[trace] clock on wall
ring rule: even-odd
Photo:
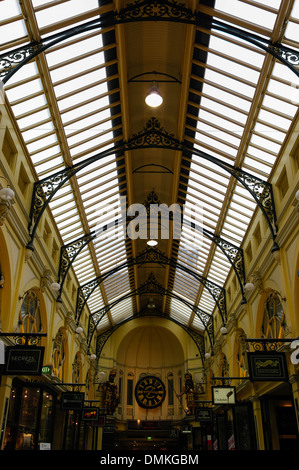
[[[165,386],[161,379],[157,377],[153,376],[145,376],[138,381],[135,388],[135,394],[136,400],[139,406],[147,409],[159,407],[163,402],[165,398],[166,393]]]

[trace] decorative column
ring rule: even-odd
[[[253,407],[254,421],[256,433],[257,449],[260,450],[265,450],[264,438],[263,427],[262,416],[260,400],[258,396],[253,396],[249,398],[252,403]]]
[[[289,382],[291,385],[293,397],[295,413],[296,417],[298,433],[299,431],[299,375],[297,374],[296,374],[289,377]]]
[[[10,399],[12,384],[12,377],[6,376],[2,376],[1,380],[0,393],[0,451],[3,450],[5,431],[7,419],[9,408]]]

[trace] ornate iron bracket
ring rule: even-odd
[[[154,276],[151,272],[147,281],[138,288],[131,292],[106,305],[98,311],[90,315],[88,329],[87,338],[88,348],[90,346],[93,336],[102,318],[115,306],[121,302],[131,297],[147,293],[163,295],[172,297],[189,307],[200,319],[208,335],[212,350],[213,348],[214,340],[213,317],[174,293],[169,291],[156,281]]]
[[[133,315],[118,324],[113,326],[107,330],[101,333],[97,336],[96,343],[96,353],[97,359],[99,359],[105,344],[112,334],[120,327],[130,321],[137,318],[149,316],[148,314],[142,314],[136,315],[138,316]],[[185,330],[192,339],[196,345],[200,354],[201,360],[204,365],[205,344],[204,337],[195,331],[183,325],[176,320],[162,313],[156,314],[156,315],[156,316],[164,318],[171,321],[175,323]],[[155,315],[150,314],[150,316],[155,316]]]
[[[277,230],[275,204],[271,184],[255,176],[250,174],[239,168],[236,168],[202,151],[190,147],[176,139],[173,135],[164,130],[156,118],[151,118],[147,123],[144,129],[135,135],[126,142],[121,142],[114,147],[91,157],[71,167],[66,168],[52,175],[34,183],[30,214],[29,232],[30,238],[27,248],[34,251],[33,243],[38,224],[44,211],[56,193],[71,177],[84,168],[94,162],[114,153],[143,148],[161,148],[173,150],[179,150],[188,154],[192,153],[219,166],[228,172],[242,184],[252,196],[263,213],[265,217],[269,227],[273,241],[272,251],[279,250],[276,240]]]
[[[241,29],[217,20],[196,10],[193,11],[185,7],[182,3],[178,3],[173,0],[139,0],[118,11],[112,12],[103,15],[95,20],[90,21],[56,34],[46,37],[40,43],[34,42],[30,43],[22,47],[0,55],[0,77],[5,84],[20,68],[42,52],[59,43],[69,38],[85,32],[125,23],[147,21],[158,21],[179,22],[196,26],[200,26],[209,29],[213,28],[235,37],[238,37],[254,45],[270,54],[289,68],[299,77],[299,71],[297,68],[299,64],[299,51],[287,47],[277,42],[273,43],[269,40],[260,36]]]
[[[14,341],[16,345],[33,345],[35,346],[39,344],[42,337],[46,337],[48,335],[45,333],[17,333],[19,332],[10,333],[0,332],[0,337],[13,337]]]
[[[276,351],[281,347],[283,343],[291,343],[294,341],[298,341],[299,339],[299,338],[246,338],[245,340],[251,347],[253,351]]]
[[[95,289],[106,279],[113,274],[126,267],[138,264],[141,265],[149,263],[157,263],[163,265],[168,265],[182,270],[192,276],[206,288],[207,288],[214,300],[219,310],[223,322],[225,325],[227,316],[226,307],[226,293],[225,289],[204,277],[196,273],[185,266],[178,263],[170,258],[170,259],[160,251],[155,248],[147,248],[134,258],[131,258],[126,262],[114,268],[108,272],[79,287],[77,292],[76,315],[76,321],[79,322],[80,317],[88,299]]]

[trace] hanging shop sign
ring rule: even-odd
[[[65,410],[81,410],[83,409],[84,401],[84,395],[86,395],[82,392],[64,392],[62,393],[61,404],[61,408]]]
[[[99,415],[99,409],[97,408],[89,407],[85,407],[83,410],[82,415],[82,419],[86,421],[90,421],[97,420]]]
[[[208,408],[199,408],[195,409],[195,420],[201,422],[211,422],[212,420],[212,410]]]
[[[168,432],[169,438],[178,438],[180,433],[179,429],[177,428],[170,428]]]
[[[99,427],[104,427],[106,424],[106,419],[105,415],[98,415],[98,418],[96,420],[92,420],[91,423],[92,426]]]
[[[287,367],[286,358],[284,353],[280,353],[273,351],[261,351],[256,352],[247,352],[248,362],[248,367],[250,379],[253,381],[288,381],[288,374]]]
[[[236,402],[236,390],[234,386],[212,386],[212,401],[213,405],[234,405]]]
[[[41,375],[43,361],[44,351],[44,347],[30,346],[7,346],[5,349],[5,355],[4,374],[9,375]]]
[[[182,434],[188,434],[192,433],[192,426],[190,425],[181,425],[181,428],[180,429]]]

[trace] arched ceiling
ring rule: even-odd
[[[134,204],[178,204],[186,211],[180,238],[159,238],[158,249],[168,257],[224,288],[232,266],[217,244],[192,228],[191,221],[201,224],[212,233],[240,247],[258,203],[238,180],[215,161],[240,169],[264,181],[271,181],[271,173],[297,116],[297,104],[291,92],[296,89],[298,75],[267,51],[244,38],[210,26],[212,19],[237,28],[271,43],[279,43],[298,52],[299,1],[209,0],[198,1],[188,0],[179,4],[178,10],[196,11],[198,22],[172,21],[165,14],[165,9],[177,6],[176,2],[156,1],[135,2],[95,0],[28,1],[4,0],[0,2],[0,71],[4,84],[5,100],[39,182],[97,155],[103,155],[76,173],[54,194],[49,206],[61,236],[62,245],[66,245],[118,218],[123,200],[137,217]],[[143,265],[131,264],[100,282],[87,301],[91,316],[121,296],[138,289],[153,273],[158,284],[211,315],[218,314],[214,297],[193,276],[170,265],[152,264]],[[72,265],[80,285],[85,285],[147,249],[147,239],[124,236],[124,225],[91,240],[78,255]],[[120,149],[121,144],[141,132],[153,117],[158,127],[189,147],[190,152],[160,147]],[[97,326],[100,332],[143,310],[152,296],[146,293],[128,297],[110,309]],[[204,327],[192,310],[171,296],[155,295],[154,300],[160,310],[185,326],[202,331]],[[16,66],[21,56],[10,53],[32,43],[34,52],[39,45],[49,43],[7,80],[10,65]],[[156,81],[164,100],[161,107],[153,109],[146,106],[144,99],[152,81]],[[115,21],[116,13],[131,5],[149,8],[149,16],[135,14],[134,21]],[[104,157],[102,152],[114,146],[119,150]],[[202,159],[195,149],[211,156],[210,160]],[[177,12],[172,8],[172,20]]]
[[[146,325],[134,328],[125,336],[119,346],[116,360],[121,364],[126,364],[127,367],[138,367],[142,369],[147,368],[155,368],[159,369],[167,367],[178,366],[184,364],[184,356],[182,347],[179,341],[173,333],[168,329],[155,325]]]

